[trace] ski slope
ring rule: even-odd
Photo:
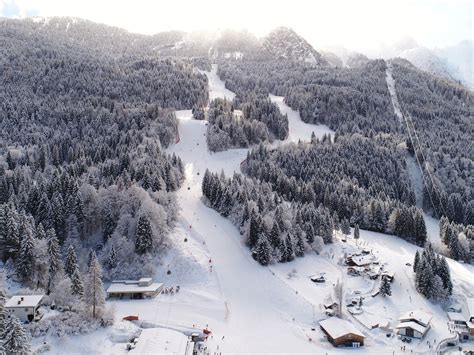
[[[302,121],[299,112],[295,111],[288,106],[284,102],[284,97],[280,96],[269,95],[270,100],[278,106],[281,113],[288,116],[289,126],[289,135],[286,140],[282,141],[276,141],[275,144],[277,145],[286,144],[291,142],[296,143],[300,140],[303,141],[310,141],[312,133],[314,132],[317,138],[322,138],[324,134],[331,134],[333,137],[335,132],[325,125],[318,125],[308,124]]]
[[[209,86],[209,99],[212,100],[218,98],[225,98],[228,100],[233,100],[236,94],[229,90],[225,87],[225,83],[221,80],[217,74],[217,65],[213,64],[210,72],[203,72],[207,75]]]

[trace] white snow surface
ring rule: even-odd
[[[325,125],[315,125],[306,123],[301,120],[300,114],[292,109],[284,103],[284,97],[280,96],[269,95],[271,101],[275,103],[279,108],[282,114],[287,114],[289,122],[289,135],[287,139],[282,142],[276,141],[276,145],[283,143],[285,144],[291,142],[297,143],[299,140],[304,141],[310,141],[312,132],[314,132],[317,138],[322,138],[324,134],[331,134],[333,137],[335,132]]]
[[[217,65],[213,64],[210,72],[205,71],[204,73],[207,75],[209,84],[209,99],[212,100],[218,98],[225,98],[228,100],[233,100],[236,94],[225,88],[225,84],[219,77],[217,74]]]
[[[124,346],[130,336],[137,333],[137,325],[121,320],[123,316],[134,315],[154,326],[177,330],[187,335],[196,330],[208,326],[214,334],[206,341],[210,353],[367,353],[399,353],[402,345],[406,346],[407,352],[430,352],[427,342],[433,343],[452,336],[447,327],[448,319],[443,309],[420,296],[414,286],[414,274],[411,265],[417,247],[397,237],[361,230],[359,241],[337,235],[333,244],[325,246],[320,254],[309,253],[303,258],[296,258],[293,262],[263,267],[253,260],[236,227],[202,202],[201,183],[205,169],[215,172],[224,171],[227,176],[240,169],[240,164],[246,157],[247,149],[232,149],[224,152],[209,153],[206,143],[206,122],[192,119],[191,111],[178,111],[180,141],[168,149],[168,153],[176,153],[185,163],[186,180],[177,195],[181,210],[168,253],[158,266],[154,279],[168,286],[181,285],[181,291],[174,295],[162,294],[150,300],[120,300],[108,301],[116,310],[115,326],[83,336],[73,336],[51,340],[53,348],[52,353],[76,352],[107,353],[125,353]],[[335,349],[326,339],[317,323],[327,318],[322,305],[333,297],[333,285],[339,280],[343,285],[343,305],[364,296],[360,320],[343,308],[343,318],[349,321],[366,336],[364,347],[359,349]],[[347,275],[347,269],[341,262],[345,254],[363,249],[370,249],[387,271],[395,273],[391,297],[372,296],[379,288],[379,280],[372,280],[367,277]],[[395,328],[402,313],[420,309],[433,315],[430,329],[422,341],[414,340],[411,344],[403,343],[395,337],[386,337],[386,332],[379,329],[370,329],[363,324],[385,321]],[[460,299],[473,295],[474,266],[448,260],[454,286],[454,299]],[[290,119],[290,135],[287,142],[309,139],[313,129],[318,137],[328,130],[301,123],[298,115],[284,104],[282,98],[270,97]],[[214,97],[231,96],[218,77],[211,72],[210,91]],[[326,283],[312,283],[310,276],[323,273]],[[437,222],[427,222],[428,233],[436,229]]]

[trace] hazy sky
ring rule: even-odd
[[[307,0],[169,0],[165,1],[137,0],[122,1],[118,0],[0,0],[0,15],[8,17],[43,16],[74,16],[125,28],[129,31],[150,34],[162,31],[177,29],[184,31],[228,28],[247,29],[260,36],[265,34],[274,27],[282,25],[291,27],[317,47],[329,45],[342,45],[348,48],[360,50],[374,48],[382,42],[392,42],[406,35],[412,36],[420,43],[429,47],[441,47],[457,43],[474,37],[474,0]]]

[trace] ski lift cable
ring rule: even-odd
[[[426,170],[431,181],[432,188],[437,196],[442,211],[440,211],[446,215],[447,215],[446,210],[442,202],[441,195],[442,197],[441,190],[440,192],[436,183],[435,185],[435,180],[430,169],[427,168]],[[418,133],[417,132],[412,118],[410,114],[408,112],[407,115],[412,125],[414,134],[417,141],[419,151],[422,156],[423,160],[424,163],[428,162],[422,148]],[[421,165],[420,168],[422,169]]]
[[[409,113],[405,114],[401,112],[399,103],[398,99],[398,95],[396,90],[394,90],[395,97],[398,108],[405,122],[410,140],[414,146],[416,160],[419,166],[422,177],[424,183],[433,208],[436,214],[437,207],[435,206],[432,194],[428,186],[426,175],[422,165],[417,154],[415,144],[418,144],[418,149],[422,155],[424,163],[427,161],[422,149],[413,121]],[[444,207],[441,202],[440,193],[436,190],[437,186],[434,184],[434,180],[430,173],[429,169],[426,169],[430,179],[433,187],[434,192],[438,195],[438,199],[440,202],[441,207],[446,216],[446,211],[444,211]],[[407,115],[411,122],[412,122],[413,132],[417,139],[417,143],[413,138],[408,121]],[[395,100],[393,100],[393,104],[395,105]],[[390,70],[391,71],[392,67],[390,64]]]
[[[397,105],[404,122],[405,122],[410,140],[412,144],[416,144],[411,133],[410,126],[406,117],[401,110],[401,108],[398,99],[398,94],[396,90],[394,90],[394,94],[395,96],[393,101],[392,99],[392,103],[394,106]],[[415,151],[415,158],[420,168],[421,176],[426,187],[427,185],[428,187],[427,179],[423,170],[423,167],[417,154],[416,153],[416,148]],[[436,214],[436,206],[434,202],[433,198],[429,189],[427,187],[426,191],[428,192],[428,196],[430,199],[431,203]],[[391,65],[389,70],[391,71]],[[395,83],[394,84],[394,89],[395,87]],[[395,79],[393,79],[394,81],[395,82]]]

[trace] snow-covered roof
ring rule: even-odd
[[[153,283],[149,285],[145,286],[140,286],[137,281],[131,282],[124,281],[122,282],[113,282],[109,287],[106,292],[109,293],[134,293],[153,292],[157,292],[164,285],[161,283]]]
[[[353,324],[346,320],[341,319],[336,317],[331,317],[319,322],[320,326],[334,339],[341,337],[348,334],[352,334],[364,337],[364,336]]]
[[[403,322],[396,326],[396,329],[406,328],[410,328],[414,330],[419,332],[419,333],[423,334],[426,332],[427,328],[425,327],[424,326],[412,321],[408,321],[410,322]]]
[[[420,310],[413,310],[415,311],[411,311],[404,314],[399,318],[400,322],[408,321],[413,320],[423,325],[428,325],[432,318],[432,315],[427,313],[427,312]]]
[[[193,348],[193,343],[189,341],[187,336],[177,331],[164,328],[150,328],[148,329],[143,329],[139,337],[135,348],[129,351],[132,354],[192,354]]]
[[[459,312],[447,312],[448,319],[452,321],[460,321],[465,322],[466,320],[463,314]]]
[[[373,262],[374,260],[373,256],[369,254],[367,255],[362,255],[352,256],[351,258],[354,263],[359,266],[367,265]]]
[[[474,317],[474,298],[472,297],[468,298],[466,298],[466,310],[468,314],[467,314],[469,318],[470,319]]]
[[[16,295],[9,299],[5,304],[5,308],[19,308],[34,307],[38,306],[42,299],[43,299],[44,295]]]

